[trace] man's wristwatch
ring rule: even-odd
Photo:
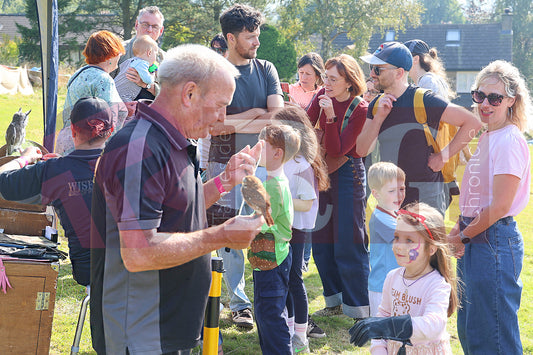
[[[151,84],[147,84],[145,88],[148,90],[151,88]]]
[[[463,231],[462,230],[459,234],[460,238],[461,238],[461,242],[464,244],[467,244],[471,242],[471,238],[464,235]]]

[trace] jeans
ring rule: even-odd
[[[331,188],[327,191],[320,193],[319,202],[319,213],[312,236],[313,248],[313,257],[321,278],[325,300],[326,307],[333,307],[342,304],[344,314],[352,318],[364,318],[369,316],[368,284],[369,266],[369,260],[365,230],[365,210],[366,206],[365,179],[364,167],[360,158],[351,158],[344,165],[335,172],[330,174]]]
[[[229,249],[229,252],[224,249],[226,248],[217,249],[217,255],[222,257],[225,271],[223,276],[230,299],[229,308],[230,306],[231,311],[239,311],[247,308],[252,309],[252,305],[244,290],[245,284],[245,280],[244,275],[245,271],[244,256],[243,250]]]
[[[284,354],[291,355],[292,351],[291,339],[287,321],[287,315],[286,302],[288,291],[289,275],[292,262],[292,251],[290,250],[284,261],[278,266],[271,270],[263,271],[253,271],[254,283],[254,308],[260,344],[263,355],[269,355],[271,354],[280,355]]]
[[[458,310],[457,321],[458,334],[465,355],[484,354],[522,354],[517,313],[520,306],[522,283],[520,277],[524,254],[523,240],[515,222],[511,216],[499,220],[486,230],[472,239],[471,243],[465,245],[465,255],[457,261],[457,267],[458,275],[464,283],[464,290],[461,302],[462,308]],[[462,217],[461,226],[461,231],[471,222],[473,218]]]
[[[304,283],[302,273],[303,255],[306,236],[311,232],[307,232],[297,229],[292,229],[292,238],[290,242],[292,253],[292,262],[289,279],[289,292],[287,298],[287,302],[288,318],[295,317],[295,323],[300,324],[308,323],[308,301],[307,292]]]

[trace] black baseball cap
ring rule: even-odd
[[[113,126],[113,115],[111,110],[107,102],[101,98],[93,97],[86,97],[79,99],[74,105],[70,117],[71,123],[79,125],[82,121],[86,121],[95,119],[101,121],[105,124],[105,130]]]
[[[412,68],[412,56],[410,51],[406,46],[399,42],[385,42],[379,46],[377,50],[372,54],[360,57],[364,62],[374,65],[390,64],[408,71]]]
[[[424,54],[429,53],[430,48],[429,47],[427,43],[419,39],[414,39],[403,43],[409,50],[413,56],[421,54]]]

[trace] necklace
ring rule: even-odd
[[[417,282],[435,271],[435,269],[433,269],[429,272],[421,276],[409,284],[408,285],[405,279],[405,271],[406,271],[405,267],[402,276],[402,281],[404,285],[406,288],[404,292],[406,298],[407,300],[408,294],[408,288],[413,285]]]

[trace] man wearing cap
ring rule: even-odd
[[[424,202],[436,208],[444,215],[446,207],[443,180],[441,170],[448,159],[462,149],[475,135],[481,126],[479,119],[465,109],[442,99],[429,91],[425,93],[423,98],[429,127],[436,133],[441,120],[458,127],[458,132],[449,144],[436,154],[427,143],[423,128],[416,120],[414,112],[414,97],[417,86],[408,85],[408,73],[412,66],[412,55],[406,46],[398,42],[385,42],[372,54],[360,58],[370,64],[370,74],[376,89],[384,91],[379,100],[374,99],[370,105],[362,132],[357,139],[357,153],[363,157],[372,152],[378,141],[381,161],[393,162],[406,172],[406,194],[404,205],[414,201]],[[375,114],[372,113],[377,100],[378,107]]]
[[[8,171],[0,175],[0,197],[8,200],[34,204],[50,205],[54,207],[58,215],[68,240],[69,252],[74,280],[84,286],[89,285],[90,277],[90,237],[91,205],[95,164],[102,151],[106,140],[111,134],[113,130],[112,112],[107,102],[100,98],[91,97],[78,100],[74,105],[70,115],[71,129],[75,150],[66,156],[48,160],[50,154],[43,157],[40,150],[35,147],[30,147],[24,150],[20,157],[0,167],[0,172]],[[55,153],[51,157],[58,157]]]
[[[229,191],[247,175],[253,174],[256,160],[262,148],[262,143],[258,143],[254,148],[246,147],[229,160],[225,170],[202,185],[195,147],[189,140],[205,137],[213,125],[224,120],[227,105],[231,102],[238,72],[227,60],[207,47],[198,45],[183,45],[170,50],[159,69],[161,91],[152,103],[145,101],[139,102],[135,118],[112,138],[106,146],[98,165],[93,194],[93,227],[91,231],[91,326],[93,347],[100,354],[188,354],[198,345],[210,286],[211,274],[211,252],[225,246],[238,249],[247,248],[264,222],[263,217],[249,216],[237,216],[218,226],[207,228],[206,208],[218,200],[223,192]]]

